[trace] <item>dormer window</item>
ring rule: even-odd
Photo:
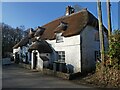
[[[61,33],[67,30],[68,24],[62,21],[60,23],[54,31],[54,33]]]
[[[68,25],[67,23],[61,21],[60,25],[57,27],[62,27],[60,28],[64,31],[67,29]]]
[[[37,28],[35,34],[33,35],[37,37],[40,36],[44,33],[45,29],[45,28],[37,26],[39,27]]]
[[[33,38],[35,33],[34,29],[30,28],[29,35],[28,33],[29,38]]]
[[[36,40],[40,40],[41,37],[45,30],[45,28],[37,26],[39,27],[37,28],[35,34],[34,35],[36,39]]]
[[[58,43],[63,42],[63,38],[62,33],[56,33],[56,43]]]
[[[62,34],[67,30],[68,24],[62,21],[60,23],[54,31],[54,32],[56,35],[56,43],[58,43],[63,42],[63,38]]]

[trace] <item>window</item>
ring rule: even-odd
[[[58,61],[63,62],[65,62],[65,51],[58,51]]]
[[[58,43],[63,42],[63,37],[62,35],[61,37],[62,33],[56,33],[56,42]]]
[[[64,31],[67,29],[68,25],[68,24],[62,21],[61,21],[60,25],[57,27],[62,27],[60,28]]]
[[[95,51],[95,61],[99,60],[100,58],[100,51]]]
[[[99,41],[99,33],[98,30],[95,34],[95,41]]]

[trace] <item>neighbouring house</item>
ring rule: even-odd
[[[19,58],[19,61],[28,62],[31,64],[31,69],[36,69],[43,70],[43,68],[53,69],[54,70],[63,72],[68,73],[88,72],[95,70],[96,62],[97,59],[100,55],[100,43],[99,38],[98,23],[98,19],[94,16],[86,9],[82,9],[81,11],[77,12],[73,11],[75,10],[73,7],[69,6],[67,8],[66,6],[66,11],[65,15],[50,22],[41,27],[40,26],[35,30],[30,30],[30,32],[28,36],[27,36],[14,46],[13,53],[17,56],[15,56],[15,60],[17,60],[16,58]],[[105,50],[107,50],[107,46],[108,42],[107,37],[107,30],[103,25],[104,35]]]
[[[35,40],[34,37],[35,30],[34,32],[32,28],[31,27],[29,34],[23,38],[22,38],[20,42],[16,44],[13,48],[13,54],[15,62],[17,63],[21,62],[26,63],[31,63],[31,52],[29,51],[28,53],[28,50],[30,46],[34,41]]]

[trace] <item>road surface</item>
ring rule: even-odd
[[[9,65],[3,66],[3,71],[2,84],[3,88],[89,88],[89,87],[81,85],[76,84],[68,80],[64,80],[60,78],[55,77],[46,75],[44,75],[40,72],[36,72],[26,69],[20,67],[14,64]]]

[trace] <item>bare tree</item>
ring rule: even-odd
[[[12,52],[12,47],[21,40],[22,36],[23,32],[22,34],[22,29],[17,28],[15,29],[8,25],[3,23],[1,23],[0,26],[1,29],[2,27],[2,56],[6,56],[4,55],[8,52]]]

